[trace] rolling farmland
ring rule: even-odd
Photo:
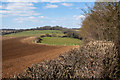
[[[58,57],[59,55],[64,53],[64,52],[68,51],[73,48],[79,47],[72,44],[76,44],[78,45],[82,42],[75,39],[69,38],[52,37],[45,37],[43,38],[43,42],[39,44],[40,43],[34,43],[35,38],[41,34],[47,34],[45,33],[51,34],[55,33],[53,34],[62,35],[60,36],[64,35],[61,31],[57,31],[47,30],[45,31],[29,31],[17,33],[15,33],[3,36],[2,41],[2,68],[3,66],[2,76],[7,78],[8,77],[13,77],[14,74],[18,74],[19,73],[24,72],[25,69],[31,66],[35,63],[39,63],[45,60],[53,59]]]
[[[14,33],[6,35],[4,36],[14,36],[18,37],[23,36],[38,36],[46,34],[55,34],[59,36],[63,36],[64,35],[61,31],[55,30],[31,30],[29,31],[25,31],[17,33]]]

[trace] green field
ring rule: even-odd
[[[42,40],[41,44],[53,45],[62,46],[70,46],[77,45],[81,45],[82,41],[78,39],[71,38],[67,38],[53,37],[46,37],[42,38]]]
[[[32,30],[30,31],[25,31],[17,33],[14,33],[6,35],[4,36],[38,36],[46,34],[56,34],[58,36],[63,36],[64,35],[61,31],[57,30],[33,30],[35,31]]]

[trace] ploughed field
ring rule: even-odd
[[[37,44],[32,41],[36,38],[34,37],[19,37],[21,36],[14,37],[16,36],[12,37],[8,36],[6,37],[4,36],[2,40],[2,77],[13,77],[14,74],[18,74],[19,73],[24,72],[24,70],[28,67],[32,66],[32,64],[41,62],[42,61],[51,59],[56,58],[61,54],[67,51],[68,51],[73,48],[78,47],[76,46],[55,46],[49,45]]]

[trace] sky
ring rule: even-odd
[[[0,7],[0,19],[1,23],[0,25],[3,30],[3,28],[10,29],[25,29],[38,27],[47,26],[56,26],[56,25],[69,28],[80,28],[82,23],[82,20],[84,20],[86,16],[82,10],[80,9],[83,9],[87,11],[88,9],[87,5],[91,7],[95,6],[94,5],[94,2],[1,2]]]

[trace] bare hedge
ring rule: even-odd
[[[16,78],[23,79],[21,78],[38,79],[73,79],[90,78],[96,78],[111,79],[116,78],[115,73],[115,72],[117,65],[117,59],[118,61],[117,55],[116,48],[114,44],[115,43],[103,41],[92,41],[87,44],[83,46],[78,49],[77,48],[65,53],[66,54],[60,55],[58,59],[54,59],[49,61],[45,61],[41,63],[37,64],[35,64],[31,67],[27,67],[29,68],[23,73],[17,75]]]

